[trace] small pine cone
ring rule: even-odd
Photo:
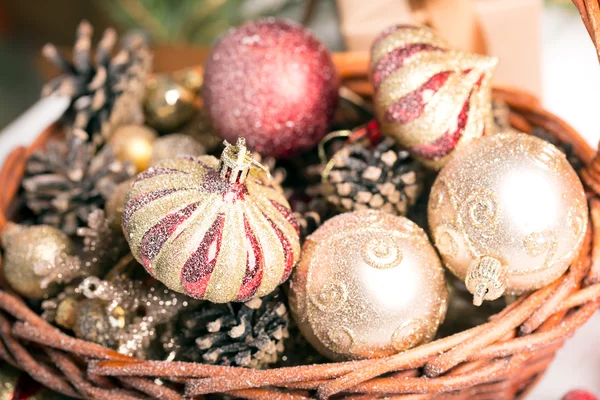
[[[322,188],[323,185],[309,185],[300,190],[285,189],[285,193],[299,226],[300,232],[300,237],[302,242],[328,219],[334,216],[337,212],[335,208],[325,198]]]
[[[422,178],[424,171],[418,162],[410,157],[408,153],[395,145],[392,139],[385,138],[371,148],[366,147],[363,142],[347,145],[334,155],[333,166],[330,172],[326,175],[329,192],[327,200],[343,212],[365,209],[381,210],[396,215],[405,215],[410,207],[416,202],[422,190]]]
[[[45,150],[35,152],[28,161],[26,167],[26,175],[22,183],[25,193],[26,204],[36,215],[36,223],[46,224],[60,228],[69,235],[75,234],[78,227],[85,226],[91,213],[95,210],[103,208],[106,199],[118,184],[131,178],[135,172],[132,165],[123,163],[116,159],[110,146],[106,145],[98,153],[93,145],[87,142],[88,136],[83,130],[74,130],[63,140],[50,142]]]
[[[168,359],[231,366],[237,366],[255,368],[263,368],[278,361],[284,349],[284,341],[288,336],[289,314],[280,289],[262,298],[254,298],[242,304],[238,303],[215,304],[208,302],[201,303],[199,307],[182,312],[177,321],[161,338],[165,351],[169,354]]]
[[[126,123],[143,123],[141,104],[145,88],[146,78],[151,69],[152,57],[145,38],[138,34],[127,35],[121,42],[121,50],[114,52],[117,39],[116,31],[111,28],[106,30],[98,44],[94,55],[92,55],[92,41],[93,27],[86,21],[82,21],[78,26],[72,61],[67,60],[53,44],[46,44],[42,51],[44,57],[61,70],[61,74],[45,85],[42,92],[43,97],[54,93],[71,97],[71,105],[63,117],[67,125],[90,132],[90,139],[99,144],[104,142],[116,126]]]

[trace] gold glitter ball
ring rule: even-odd
[[[505,293],[515,294],[543,287],[562,275],[573,260],[584,239],[588,218],[588,207],[583,187],[577,175],[561,151],[551,144],[536,137],[521,133],[504,133],[478,139],[454,156],[442,170],[433,185],[428,206],[429,225],[436,245],[446,266],[459,278],[464,280],[477,306],[484,300],[493,300]]]
[[[197,110],[194,104],[197,98],[196,94],[179,83],[176,78],[168,75],[159,75],[148,82],[146,93],[146,98],[144,104],[144,111],[147,123],[159,131],[165,133],[172,132],[182,127],[185,123],[189,122]]]
[[[110,145],[112,146],[115,155],[121,162],[129,161],[136,167],[136,171],[139,172],[146,170],[150,165],[150,160],[152,156],[153,148],[157,135],[155,131],[148,127],[140,125],[123,125],[115,130],[109,140]]]
[[[399,25],[387,29],[373,42],[371,54],[371,80],[375,90],[374,99],[375,113],[383,134],[392,137],[425,165],[438,170],[448,161],[454,150],[462,147],[472,140],[492,131],[493,127],[491,100],[491,79],[498,62],[496,58],[467,53],[452,48],[433,31],[425,27]]]
[[[5,252],[3,271],[7,281],[14,290],[23,296],[34,299],[42,299],[52,294],[56,288],[55,284],[45,288],[40,287],[43,276],[36,274],[35,267],[45,262],[52,266],[57,256],[73,255],[75,251],[75,246],[67,236],[59,230],[53,227],[45,225],[31,226],[31,227],[9,223],[5,227],[2,233],[2,242]]]
[[[431,340],[444,317],[447,305],[447,290],[441,262],[423,230],[407,218],[369,210],[342,214],[329,220],[307,239],[302,249],[301,258],[291,280],[290,309],[302,333],[317,350],[330,359],[353,359],[382,357],[403,351]]]
[[[185,155],[194,156],[198,156],[206,154],[204,147],[199,142],[189,135],[183,134],[170,134],[157,139],[154,144],[150,162],[150,165],[155,165],[162,160],[180,157]]]

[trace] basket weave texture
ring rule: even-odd
[[[523,398],[541,377],[557,351],[572,334],[594,314],[600,303],[600,156],[567,124],[542,108],[537,98],[516,89],[494,88],[493,97],[504,102],[511,108],[510,122],[515,129],[529,133],[536,127],[543,128],[561,141],[570,143],[584,166],[579,172],[587,191],[591,214],[585,242],[567,273],[546,287],[520,297],[501,312],[491,317],[487,323],[392,356],[380,359],[258,370],[178,362],[144,361],[125,356],[96,344],[71,337],[45,321],[28,307],[24,301],[8,289],[0,290],[0,359],[27,372],[37,381],[56,391],[75,398],[120,399],[158,398],[175,399],[218,393],[246,399],[299,399],[334,396],[370,399],[383,398],[412,399],[502,399]],[[58,128],[53,125],[29,147],[20,147],[13,150],[0,172],[0,229],[19,212],[20,201],[18,191],[27,158],[36,149],[42,147]],[[366,79],[368,56],[357,53],[339,53],[334,58],[344,84],[356,92],[368,96],[372,89]]]

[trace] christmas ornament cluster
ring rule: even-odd
[[[4,280],[49,321],[76,336],[139,358],[177,360],[258,368],[327,359],[338,360],[383,357],[421,345],[456,328],[482,323],[508,295],[518,295],[549,284],[567,270],[587,234],[588,214],[586,195],[572,164],[572,153],[541,138],[512,131],[491,98],[491,81],[498,59],[455,50],[429,28],[399,25],[383,31],[371,48],[372,114],[367,100],[341,89],[332,56],[314,35],[298,24],[278,19],[263,19],[234,28],[215,44],[203,69],[151,76],[151,52],[143,36],[124,37],[120,51],[110,57],[117,40],[114,31],[105,32],[92,58],[90,25],[84,22],[79,29],[72,63],[48,45],[43,52],[63,72],[44,88],[44,96],[58,91],[73,100],[62,121],[63,133],[30,157],[21,187],[27,211],[22,221],[7,224],[2,233]]]

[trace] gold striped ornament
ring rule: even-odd
[[[455,149],[462,147],[472,140],[492,131],[493,125],[491,102],[491,79],[498,62],[496,58],[463,52],[452,48],[429,28],[406,25],[399,25],[387,29],[374,41],[371,51],[371,80],[375,89],[374,96],[375,112],[383,133],[394,138],[427,166],[439,170],[447,161]]]
[[[192,297],[219,303],[234,301],[246,301],[255,296],[263,296],[271,292],[288,278],[299,256],[300,250],[298,226],[280,187],[271,180],[268,171],[254,160],[246,150],[245,141],[241,138],[235,146],[227,144],[219,161],[213,156],[185,157],[162,161],[138,176],[127,196],[122,225],[133,254],[149,273],[173,290],[184,293]]]

